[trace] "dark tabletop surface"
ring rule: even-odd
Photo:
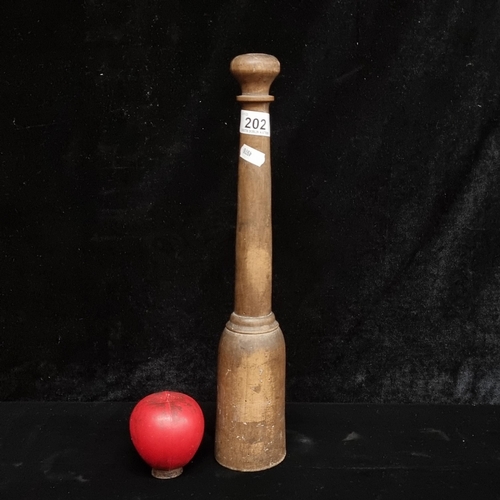
[[[155,479],[133,448],[128,434],[128,418],[135,403],[2,402],[0,406],[0,499],[169,499],[333,499],[393,498],[404,499],[500,499],[500,408],[495,406],[434,406],[303,404],[287,404],[287,457],[283,463],[270,470],[254,473],[241,473],[222,468],[213,457],[215,405],[210,403],[202,404],[206,420],[206,432],[198,453],[179,478],[168,480]]]

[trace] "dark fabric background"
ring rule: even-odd
[[[234,101],[239,89],[229,72],[230,59],[243,52],[267,52],[279,58],[283,70],[273,86],[272,131],[274,247],[274,310],[287,340],[288,401],[471,403],[500,403],[500,126],[500,8],[498,0],[442,0],[416,1],[374,0],[253,0],[160,0],[7,1],[3,9],[1,71],[1,206],[0,399],[133,400],[160,389],[185,391],[201,400],[215,400],[216,344],[232,309],[239,105]]]

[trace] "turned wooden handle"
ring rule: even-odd
[[[270,136],[258,135],[240,133],[240,152],[244,144],[262,153],[266,159],[259,168],[239,156],[238,171],[238,207],[236,241],[235,305],[235,313],[244,316],[258,317],[271,314],[272,273],[271,185]],[[241,85],[242,94],[236,98],[241,104],[242,110],[257,112],[269,115],[269,103],[275,98],[269,95],[270,86],[280,71],[279,61],[275,57],[265,54],[247,54],[236,57],[231,64],[231,72]],[[252,132],[255,119],[247,119]]]
[[[256,471],[273,467],[285,458],[285,346],[282,332],[271,309],[272,279],[271,173],[269,103],[274,100],[268,90],[281,69],[276,57],[264,54],[246,54],[236,57],[231,63],[231,71],[241,86],[242,94],[236,98],[242,105],[238,168],[238,199],[236,241],[235,301],[234,311],[224,330],[219,344],[217,390],[217,408],[215,454],[217,461],[228,468],[241,471]]]

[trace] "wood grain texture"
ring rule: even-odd
[[[240,133],[240,150],[245,144],[265,155],[265,162],[260,167],[240,157],[238,167],[238,207],[236,239],[235,305],[233,313],[223,332],[219,345],[215,455],[218,462],[231,469],[242,471],[255,471],[267,469],[280,463],[285,458],[285,345],[282,332],[271,309],[272,279],[271,166],[269,137]],[[243,110],[265,113],[269,113],[269,104],[274,98],[268,94],[270,86],[281,66],[275,57],[263,54],[246,54],[235,58],[231,64],[231,71],[241,85],[242,93],[238,98]]]

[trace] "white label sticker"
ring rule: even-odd
[[[270,117],[269,113],[252,111],[245,110],[241,110],[240,133],[252,135],[265,136],[270,137]]]
[[[240,152],[240,157],[253,164],[259,167],[261,167],[265,161],[265,155],[264,153],[253,148],[245,144],[242,145]]]

